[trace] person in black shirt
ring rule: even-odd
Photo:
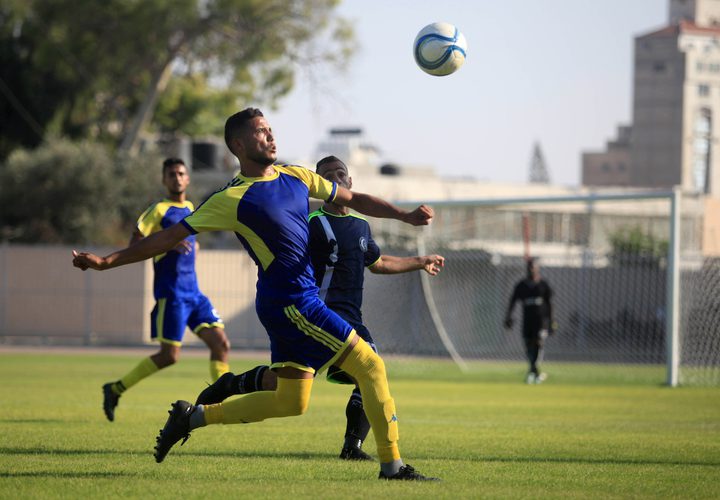
[[[552,335],[556,328],[552,318],[552,305],[551,300],[553,293],[551,288],[547,282],[541,278],[540,267],[535,259],[527,259],[527,277],[515,285],[507,310],[504,323],[506,328],[510,329],[513,325],[512,312],[516,302],[521,301],[523,310],[523,324],[522,331],[529,363],[529,371],[525,379],[528,384],[540,384],[546,379],[547,375],[539,370],[538,361],[541,357],[544,341],[548,334]]]

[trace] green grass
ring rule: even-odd
[[[174,449],[162,465],[154,463],[151,451],[171,400],[194,398],[207,379],[207,361],[192,356],[140,383],[123,396],[114,424],[103,419],[100,385],[125,373],[140,359],[137,355],[34,354],[0,353],[0,498],[181,498],[396,498],[718,498],[720,494],[720,388],[692,387],[672,389],[661,386],[663,368],[600,365],[546,364],[551,378],[540,387],[521,384],[524,372],[521,364],[477,363],[467,376],[445,361],[392,360],[387,363],[400,418],[401,450],[406,461],[425,473],[443,478],[438,484],[398,484],[377,481],[377,464],[345,463],[336,458],[342,439],[347,388],[317,380],[307,415],[246,425],[220,426],[197,430],[185,446]],[[244,359],[232,363],[236,372],[258,365],[258,360]],[[365,448],[374,453],[372,437]]]

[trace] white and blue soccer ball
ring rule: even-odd
[[[452,24],[441,22],[437,22],[424,27],[418,34],[414,42],[413,48],[415,61],[420,68],[427,73],[436,76],[445,76],[453,73],[459,69],[465,61],[467,46],[464,35]]]

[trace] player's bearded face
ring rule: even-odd
[[[185,192],[189,183],[189,178],[186,167],[181,164],[175,164],[164,170],[163,177],[163,183],[171,194],[178,195]]]
[[[244,143],[246,156],[250,160],[262,164],[273,164],[277,158],[276,146],[273,133],[267,121],[262,117],[256,117],[251,122],[249,132],[245,137]]]

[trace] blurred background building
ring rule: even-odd
[[[617,138],[608,142],[605,151],[584,153],[582,159],[582,184],[589,186],[629,186],[663,188],[679,185],[686,192],[707,194],[715,198],[720,198],[720,155],[715,154],[719,136],[716,124],[720,111],[720,0],[669,0],[668,26],[635,38],[632,123],[618,127]]]

